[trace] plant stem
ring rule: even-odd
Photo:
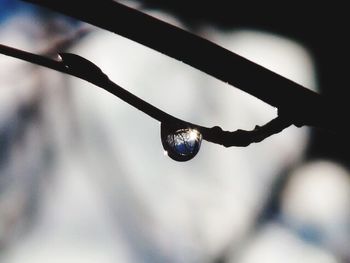
[[[298,84],[275,73],[240,56],[209,41],[136,10],[111,0],[75,0],[74,2],[62,0],[23,0],[46,7],[116,33],[185,63],[234,86],[248,93],[277,108],[291,118],[293,124],[298,126],[309,125],[326,127],[333,123],[332,116],[328,110],[329,103],[320,95],[305,88]],[[329,117],[324,118],[325,114]]]
[[[257,126],[254,130],[250,131],[239,130],[232,132],[223,131],[220,127],[216,126],[212,128],[209,128],[181,120],[157,108],[124,89],[110,80],[102,71],[99,67],[84,58],[77,55],[66,53],[59,54],[63,60],[58,61],[39,55],[34,54],[0,44],[0,53],[55,70],[64,73],[74,76],[87,81],[106,90],[121,99],[127,103],[160,122],[173,127],[184,128],[188,127],[197,129],[202,134],[204,139],[210,142],[222,145],[226,147],[237,146],[247,146],[252,143],[259,142],[272,135],[279,132],[291,124],[288,119],[285,119],[279,116],[262,127]]]

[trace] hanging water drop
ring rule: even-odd
[[[164,150],[164,153],[174,160],[179,161],[187,161],[193,158],[197,154],[199,150],[201,145],[202,137],[201,133],[197,130],[192,128],[173,128],[162,123],[161,126],[161,139]]]

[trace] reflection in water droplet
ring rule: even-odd
[[[164,150],[167,155],[174,160],[179,161],[187,161],[193,158],[197,154],[199,150],[201,145],[202,137],[201,133],[195,129],[190,128],[174,129],[167,126],[161,123],[161,138]]]

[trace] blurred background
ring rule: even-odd
[[[244,148],[226,148],[205,142],[197,156],[189,162],[177,163],[164,155],[160,139],[159,123],[99,88],[78,79],[8,57],[0,54],[0,262],[12,263],[23,262],[173,262],[244,263],[267,262],[350,262],[350,213],[349,142],[344,138],[321,130],[291,127],[257,144]],[[58,52],[72,52],[93,61],[114,81],[136,95],[177,117],[206,126],[220,125],[224,130],[251,129],[276,117],[276,110],[259,100],[186,65],[117,35],[23,2],[14,0],[0,0],[0,43],[55,58]],[[280,74],[342,103],[346,103],[347,67],[343,66],[349,55],[345,9],[338,5],[305,7],[290,1],[274,7],[264,4],[234,4],[230,1],[209,2],[144,0],[124,3],[204,37]]]

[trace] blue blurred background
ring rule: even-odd
[[[323,131],[292,127],[260,143],[244,148],[225,148],[204,142],[197,157],[188,163],[177,163],[163,155],[158,123],[104,91],[80,80],[1,55],[0,64],[0,262],[188,262],[224,263],[229,262],[350,262],[350,191],[348,141]],[[130,91],[175,116],[207,126],[221,125],[225,130],[248,129],[265,123],[277,115],[275,109],[255,98],[192,68],[119,36],[46,10],[16,0],[0,0],[0,43],[56,58],[57,52],[71,52],[83,56],[97,64],[113,80]],[[322,9],[301,9],[295,5],[273,9],[268,6],[250,6],[236,5],[233,12],[228,1],[198,4],[194,1],[158,1],[146,0],[125,3],[204,37],[303,85],[342,102],[346,101],[342,60],[347,58],[344,29],[346,22],[341,14],[341,7]],[[322,19],[329,13],[337,14],[332,21]]]

